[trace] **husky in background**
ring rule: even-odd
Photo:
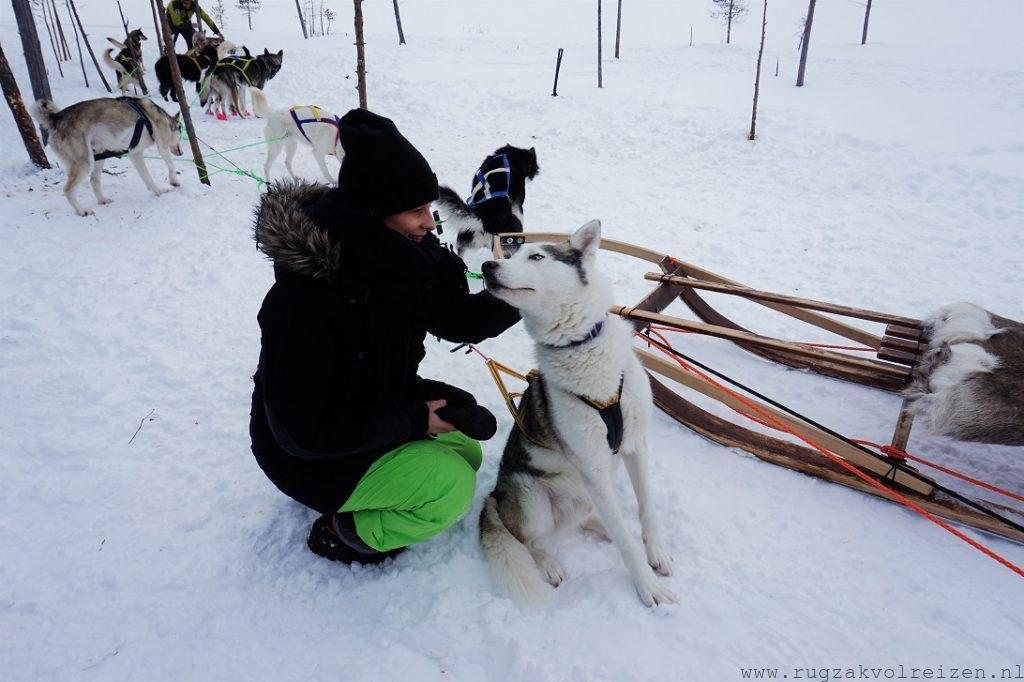
[[[144,95],[149,93],[143,79],[144,67],[142,59],[142,52],[141,41],[147,40],[141,29],[136,29],[128,33],[125,43],[109,37],[108,41],[121,51],[116,57],[112,57],[112,49],[105,50],[103,54],[103,60],[114,72],[122,95],[126,94],[128,86],[132,84],[141,89]]]
[[[184,54],[175,54],[182,80],[196,83],[196,92],[200,91],[203,78],[203,72],[217,63],[218,59],[218,49],[212,45],[208,45],[200,50],[191,50]],[[159,58],[154,65],[154,70],[159,82],[159,91],[165,101],[169,100],[168,96],[173,87],[169,58],[164,55]]]
[[[64,193],[69,203],[79,216],[93,215],[93,211],[83,208],[75,199],[75,190],[85,177],[89,177],[97,201],[102,205],[112,202],[102,193],[101,176],[105,159],[126,154],[149,190],[158,196],[166,191],[157,187],[147,169],[142,156],[144,151],[155,144],[167,167],[169,183],[179,187],[172,155],[181,156],[179,125],[179,114],[171,116],[150,100],[123,97],[97,99],[80,102],[61,110],[51,100],[41,99],[32,106],[31,113],[38,123],[49,135],[48,144],[57,154],[67,175]]]
[[[933,433],[961,440],[1010,445],[1024,445],[1024,324],[993,314],[971,303],[958,303],[944,307],[925,321],[929,347],[914,381],[904,394],[909,400],[908,409]]]
[[[254,57],[249,56],[241,57],[236,56],[220,59],[212,69],[212,74],[209,86],[203,91],[200,101],[203,106],[210,105],[207,112],[216,112],[218,119],[226,120],[230,101],[230,111],[244,117],[249,115],[245,107],[245,90],[249,87],[264,89],[267,82],[280,71],[283,61],[283,49],[274,54],[265,49],[263,53]]]
[[[566,575],[548,551],[549,541],[560,533],[580,527],[608,537],[619,549],[641,601],[647,606],[675,602],[675,596],[654,577],[651,568],[663,575],[671,574],[671,559],[665,550],[649,490],[646,433],[652,402],[648,379],[632,349],[632,331],[621,319],[609,316],[611,288],[594,267],[600,240],[600,222],[592,221],[575,232],[565,244],[526,244],[510,259],[483,263],[483,275],[488,292],[518,309],[535,346],[539,371],[522,398],[522,428],[513,428],[505,447],[495,488],[486,499],[480,519],[480,535],[483,552],[498,583],[518,600],[530,603],[542,602],[551,587],[559,585]],[[611,480],[620,461],[624,463],[637,499],[646,559],[638,541],[628,529]]]
[[[507,145],[498,149],[484,160],[474,176],[472,189],[468,205],[450,186],[439,187],[440,196],[437,203],[445,209],[457,235],[456,245],[459,255],[463,256],[467,250],[475,248],[489,248],[492,236],[503,232],[523,232],[523,209],[526,181],[531,180],[539,173],[535,148],[525,149]]]
[[[264,177],[269,178],[271,167],[283,148],[285,149],[285,165],[292,178],[298,179],[292,167],[292,161],[300,141],[311,149],[315,160],[328,183],[334,183],[338,174],[332,175],[327,168],[325,157],[334,155],[340,163],[345,154],[339,136],[339,120],[337,116],[323,109],[313,106],[303,106],[278,110],[271,108],[263,92],[257,88],[252,88],[251,93],[254,111],[257,116],[266,119],[265,138],[268,142],[266,162],[264,168]]]

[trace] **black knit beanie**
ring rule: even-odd
[[[426,159],[399,131],[391,120],[363,109],[352,109],[340,119],[339,135],[345,154],[340,168],[336,196],[339,203],[350,208],[369,211],[379,217],[385,217],[426,204],[438,198],[438,182]]]

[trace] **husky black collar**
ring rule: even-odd
[[[573,340],[566,344],[562,345],[558,345],[542,343],[542,345],[549,349],[560,350],[578,347],[598,337],[602,331],[607,315],[597,322],[589,331],[585,337]]]
[[[95,160],[101,160],[110,158],[123,156],[137,147],[141,139],[143,128],[149,133],[151,138],[154,137],[154,133],[152,124],[149,118],[140,104],[135,98],[127,97],[118,97],[117,99],[131,107],[138,115],[130,142],[128,148],[122,151],[108,151],[93,155]]]

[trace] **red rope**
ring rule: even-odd
[[[991,491],[998,493],[1020,502],[1024,502],[1024,497],[967,475],[947,468],[938,464],[891,446],[877,444],[871,441],[860,439],[851,439],[855,442],[872,447],[888,455],[902,459],[910,459],[955,477]]]
[[[1014,572],[1024,579],[1024,570],[959,531],[899,493],[881,484],[842,458],[835,455],[817,443],[792,429],[752,401],[721,384],[705,373],[662,348],[657,348],[664,354],[673,359],[685,370],[699,377],[723,391],[778,429],[786,432],[802,441],[862,480],[911,509]],[[671,347],[666,338],[656,331],[652,331],[665,345]],[[636,331],[636,336],[644,339],[644,335]]]

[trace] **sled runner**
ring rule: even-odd
[[[738,447],[768,462],[898,502],[914,509],[1022,575],[1020,570],[939,520],[935,516],[1024,543],[1021,510],[987,501],[983,504],[941,484],[909,465],[910,461],[926,462],[904,452],[913,422],[906,399],[895,421],[891,445],[871,449],[810,419],[675,350],[662,332],[680,331],[725,339],[760,357],[792,367],[886,391],[900,392],[919,374],[927,347],[926,325],[919,319],[753,289],[696,265],[626,242],[603,239],[600,248],[654,264],[661,271],[645,273],[645,279],[658,285],[633,306],[614,306],[610,312],[630,321],[648,348],[636,350],[650,377],[655,404],[674,419],[704,437],[728,447]],[[717,311],[700,293],[706,291],[743,298],[837,335],[859,346],[799,343],[756,334]],[[670,386],[667,380],[721,403],[740,415],[771,429],[784,432],[804,444],[771,436],[708,412]],[[524,243],[565,241],[567,233],[508,233],[495,236],[492,249],[495,258],[509,257]],[[678,298],[700,321],[687,320],[663,313]],[[965,478],[1022,502],[1020,496]],[[860,327],[866,323],[883,326],[877,333]],[[838,350],[862,351],[858,356]]]

